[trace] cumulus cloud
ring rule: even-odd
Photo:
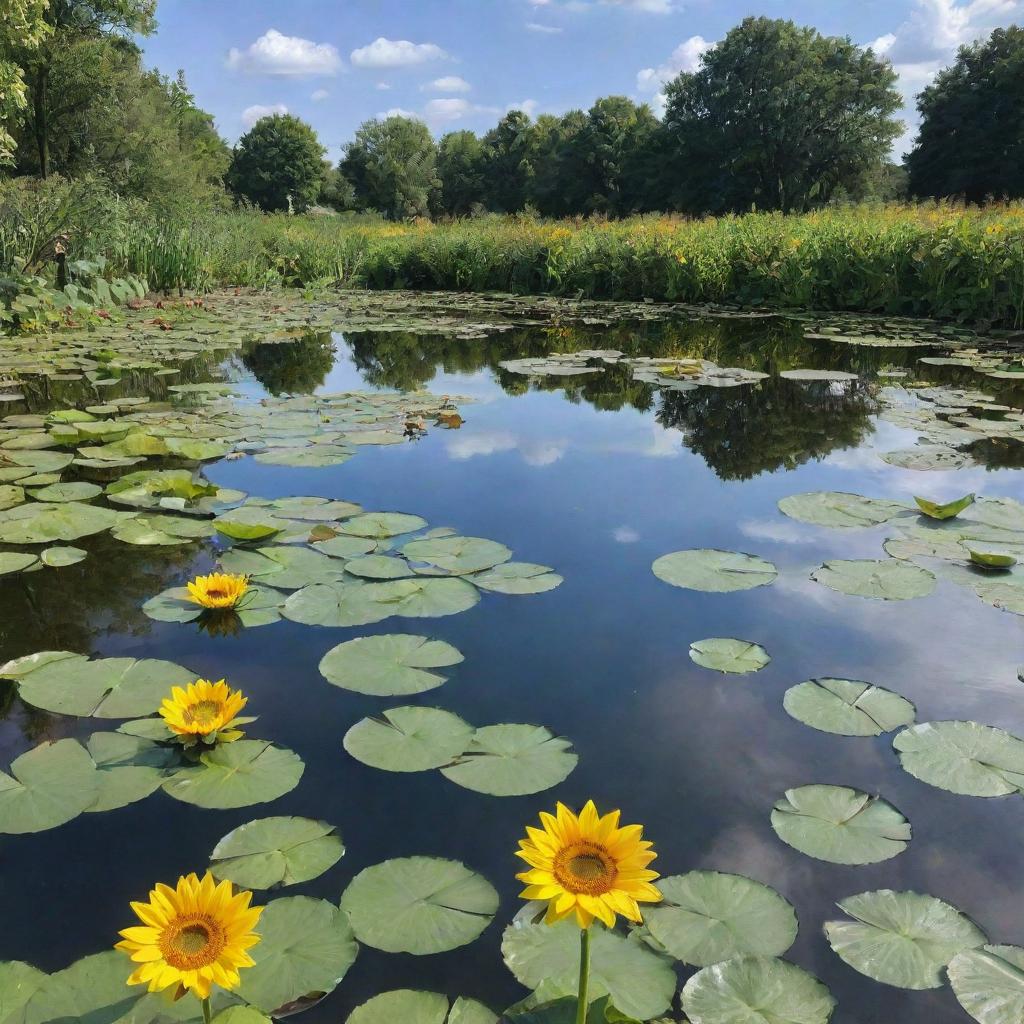
[[[473,107],[466,99],[451,97],[430,100],[424,107],[424,114],[429,122],[443,122],[457,120],[467,115]]]
[[[377,113],[376,117],[383,120],[392,117],[402,117],[416,119],[420,119],[420,115],[413,111],[399,107],[392,107],[385,111]]]
[[[618,527],[614,530],[612,535],[614,540],[618,543],[623,544],[630,544],[638,542],[640,538],[639,532],[635,529],[629,526],[623,526]]]
[[[242,112],[241,117],[243,125],[247,130],[253,127],[257,121],[265,117],[277,114],[288,114],[288,107],[280,102],[276,104],[268,105],[255,104],[248,107]]]
[[[227,68],[258,74],[291,76],[334,75],[342,68],[342,59],[333,44],[318,43],[299,37],[285,35],[272,27],[245,50],[231,48],[226,59]]]
[[[515,110],[519,110],[531,117],[536,113],[539,107],[539,101],[532,99],[524,99],[524,100],[506,105],[505,113]]]
[[[532,21],[525,24],[526,29],[532,32],[543,34],[558,34],[563,32],[562,27],[547,25]]]
[[[325,89],[317,89],[312,93],[310,98],[315,102],[320,102],[329,98],[330,93]]]
[[[448,54],[434,43],[416,43],[406,40],[390,40],[384,37],[380,37],[366,46],[353,50],[350,56],[351,62],[355,67],[370,68],[395,68],[413,66],[434,61],[448,59]]]
[[[699,68],[701,56],[715,44],[698,35],[694,35],[678,45],[665,62],[655,67],[648,67],[640,70],[636,77],[637,89],[646,92],[658,92],[681,72],[693,72]]]
[[[471,87],[469,83],[459,76],[453,75],[438,78],[421,86],[421,91],[431,91],[453,93],[462,93],[471,91]]]

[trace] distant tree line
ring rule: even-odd
[[[544,216],[602,215],[616,217],[651,211],[713,214],[757,210],[802,211],[840,199],[962,196],[972,201],[1024,195],[1024,30],[1013,25],[967,48],[917,98],[922,121],[917,141],[902,166],[890,162],[891,147],[902,131],[896,73],[888,60],[843,38],[829,37],[786,20],[747,18],[704,54],[697,71],[681,73],[666,86],[664,116],[624,96],[601,97],[588,109],[535,118],[513,109],[484,135],[454,130],[436,141],[423,121],[399,116],[365,121],[333,167],[313,129],[295,116],[278,114],[260,120],[230,149],[191,94],[181,73],[174,79],[144,69],[133,36],[154,30],[155,0],[2,0],[12,10],[0,27],[0,165],[17,175],[101,175],[121,194],[159,201],[173,195],[209,199],[230,195],[270,211],[326,206],[341,210],[375,211],[393,220],[532,211]]]

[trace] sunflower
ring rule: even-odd
[[[186,585],[191,601],[205,608],[216,609],[235,608],[249,588],[249,581],[247,576],[223,573],[213,573],[205,576],[200,576]]]
[[[159,712],[170,730],[177,736],[185,738],[204,739],[215,734],[218,742],[229,742],[237,739],[243,734],[232,726],[238,714],[247,703],[247,698],[239,691],[232,691],[223,679],[214,683],[199,678],[185,689],[176,686],[172,688],[171,698],[164,698]]]
[[[199,999],[209,999],[212,984],[229,991],[239,984],[239,969],[255,965],[247,951],[261,940],[253,931],[264,907],[251,907],[252,892],[247,891],[233,892],[232,883],[226,880],[218,883],[208,871],[200,881],[195,873],[179,878],[176,888],[160,883],[149,893],[149,902],[134,902],[130,905],[143,924],[121,930],[122,941],[114,947],[128,953],[138,966],[128,979],[128,984],[147,984],[150,993],[178,984],[178,995],[190,989]]]
[[[555,816],[541,811],[542,829],[527,827],[528,838],[520,841],[518,855],[531,869],[515,876],[527,885],[521,896],[528,899],[548,901],[546,922],[552,924],[574,913],[578,926],[586,930],[595,918],[613,928],[617,913],[634,922],[642,921],[638,902],[660,902],[661,894],[651,883],[659,874],[646,868],[656,856],[649,841],[643,841],[641,825],[619,826],[620,810],[599,816],[593,801],[588,801],[579,817],[559,802]]]

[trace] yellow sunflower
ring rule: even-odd
[[[205,576],[200,576],[186,585],[191,600],[202,607],[212,609],[235,608],[249,588],[249,581],[246,576],[223,573],[213,573]]]
[[[208,871],[200,881],[195,873],[179,878],[176,888],[160,883],[149,893],[149,902],[132,902],[131,907],[143,924],[121,930],[122,941],[114,947],[128,953],[138,966],[128,979],[128,984],[147,984],[150,993],[178,984],[178,995],[191,990],[199,999],[208,999],[214,983],[227,991],[239,985],[239,969],[253,966],[254,962],[247,951],[261,940],[253,931],[264,907],[251,907],[252,892],[247,891],[233,892],[232,884],[225,880],[218,884]]]
[[[214,683],[200,678],[185,689],[176,686],[172,688],[172,696],[163,700],[159,713],[171,731],[181,737],[202,739],[216,732],[218,742],[228,742],[238,739],[242,734],[239,730],[231,728],[237,716],[247,703],[247,698],[239,691],[231,690],[223,679]]]
[[[638,902],[660,902],[661,894],[651,883],[659,874],[646,868],[656,856],[649,841],[643,841],[641,825],[619,826],[620,810],[599,816],[593,801],[588,801],[579,816],[559,802],[555,816],[541,811],[542,829],[527,827],[528,838],[520,841],[518,855],[531,869],[515,876],[527,885],[521,896],[527,899],[547,901],[546,923],[552,924],[574,913],[578,926],[587,929],[595,918],[613,928],[617,913],[634,922],[642,921]]]

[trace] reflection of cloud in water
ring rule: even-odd
[[[738,525],[739,531],[746,537],[757,540],[766,540],[789,545],[815,544],[817,539],[806,530],[799,525],[791,522],[779,522],[765,519],[741,521]]]
[[[603,447],[603,451],[659,458],[668,458],[679,457],[685,451],[683,433],[677,429],[664,427],[659,424],[651,424],[651,434],[645,437],[641,431],[636,440],[617,441]]]
[[[518,450],[527,464],[538,467],[548,466],[561,459],[568,449],[568,442],[563,439],[535,440],[524,439],[509,431],[496,431],[463,434],[446,440],[446,448],[450,458],[461,461],[480,456],[489,456],[499,453]]]
[[[545,441],[520,443],[519,447],[525,461],[532,466],[545,466],[550,465],[562,458],[568,447],[568,442],[564,440]]]
[[[633,528],[628,526],[620,526],[613,531],[613,538],[616,542],[624,544],[629,544],[637,542],[640,538],[639,532]]]

